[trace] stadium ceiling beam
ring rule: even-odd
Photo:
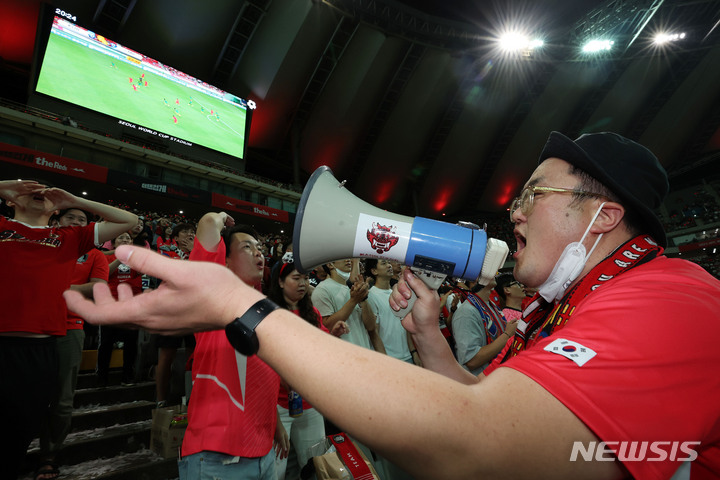
[[[656,0],[609,0],[605,4],[598,8],[591,10],[575,23],[570,32],[571,39],[572,43],[580,44],[591,37],[600,37],[610,35],[617,35],[622,31],[626,33],[630,30],[635,30],[628,23],[640,23],[640,21],[636,22],[630,20],[638,16],[645,17],[642,13],[648,10]]]
[[[472,24],[447,20],[424,13],[392,0],[322,0],[322,2],[355,19],[378,27],[389,34],[398,36],[422,44],[452,50],[474,48],[483,41],[477,28]]]
[[[628,45],[628,49],[639,36],[650,21],[657,12],[664,2],[666,0],[655,0],[644,15],[641,21],[641,25],[639,27],[636,31]]]
[[[103,28],[107,33],[114,34],[122,30],[135,6],[138,0],[100,0],[93,18],[93,23],[99,27]]]
[[[250,0],[244,2],[219,54],[212,71],[211,80],[217,86],[224,88],[228,80],[234,76],[246,48],[270,6],[271,0]]]

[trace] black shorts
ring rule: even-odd
[[[194,348],[196,343],[194,335],[190,334],[191,335],[179,336],[175,336],[157,335],[157,348],[180,348],[184,341],[185,348],[189,349]]]

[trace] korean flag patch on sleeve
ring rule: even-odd
[[[578,366],[582,366],[597,354],[595,351],[576,342],[560,338],[558,338],[546,346],[543,350],[563,356],[575,362]]]

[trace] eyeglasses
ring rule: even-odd
[[[587,196],[608,198],[605,195],[573,189],[557,188],[553,187],[529,186],[524,188],[519,196],[514,199],[509,210],[511,222],[515,222],[512,217],[515,211],[519,208],[523,214],[527,216],[531,213],[534,203],[535,192],[546,193],[568,193]]]
[[[514,281],[510,283],[506,286],[511,287],[516,285],[519,286],[521,288],[525,288],[523,287],[525,286],[518,281]]]

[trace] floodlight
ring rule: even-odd
[[[582,48],[583,52],[588,53],[594,53],[603,51],[607,51],[611,50],[612,46],[614,45],[614,41],[610,40],[605,40],[595,39],[587,42]]]
[[[516,51],[521,50],[526,48],[529,42],[528,38],[522,34],[513,32],[509,32],[501,36],[499,40],[499,44],[502,49],[508,51]]]
[[[514,52],[527,51],[542,47],[544,44],[543,40],[539,39],[531,39],[526,35],[516,32],[509,32],[504,34],[498,39],[498,43],[501,49],[508,52]]]
[[[654,43],[658,45],[662,45],[671,42],[682,40],[685,38],[686,34],[684,33],[675,33],[671,34],[667,33],[658,33],[654,38]]]

